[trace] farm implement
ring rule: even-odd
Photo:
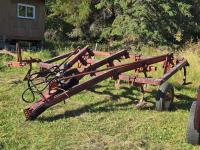
[[[8,66],[11,67],[19,68],[24,66],[28,64],[31,66],[30,68],[32,68],[32,62],[33,63],[38,63],[42,61],[39,59],[30,57],[30,59],[22,59],[22,51],[21,47],[19,43],[16,43],[16,54],[15,54],[12,53],[7,51],[7,54],[10,55],[14,56],[16,55],[17,58],[16,61],[12,61],[8,63]]]
[[[144,99],[145,85],[149,84],[151,85],[160,86],[160,87],[156,101],[156,109],[160,111],[165,110],[171,110],[173,102],[174,94],[173,86],[166,81],[181,69],[183,70],[183,83],[186,84],[186,67],[189,65],[186,59],[183,58],[179,59],[175,59],[172,53],[167,54],[155,57],[145,58],[141,55],[130,55],[127,50],[123,50],[116,53],[112,53],[95,51],[90,50],[88,46],[87,46],[82,49],[78,48],[69,53],[53,58],[39,64],[40,68],[39,72],[33,73],[29,75],[27,82],[29,87],[22,93],[22,99],[26,102],[34,103],[31,106],[24,110],[25,115],[27,120],[33,120],[35,119],[48,108],[77,94],[84,90],[85,90],[102,81],[110,78],[116,81],[116,87],[119,87],[121,82],[126,82],[130,85],[139,87],[142,93],[142,97],[137,106],[139,108],[145,104]],[[154,79],[148,76],[148,72],[158,71],[158,66],[153,66],[159,63],[161,67],[160,67],[163,71],[163,76],[159,78]],[[101,59],[95,60],[96,57],[104,57]],[[34,102],[39,94],[39,99],[35,102]],[[124,63],[121,61],[124,60]]]
[[[197,91],[197,101],[195,101],[193,102],[191,107],[190,112],[188,123],[187,134],[186,139],[188,143],[195,145],[199,145],[200,143],[200,86]]]
[[[22,49],[19,43],[16,43],[16,53],[13,53],[7,50],[2,50],[1,49],[0,54],[8,55],[13,57],[16,58],[16,61],[11,61],[7,63],[8,67],[19,68],[23,67],[27,65],[29,65],[29,69],[30,68],[27,73],[25,77],[24,76],[24,80],[27,80],[28,79],[28,75],[29,77],[32,70],[32,64],[35,63],[39,63],[43,60],[37,59],[39,58],[34,58],[30,57],[29,59],[22,59]]]

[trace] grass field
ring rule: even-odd
[[[175,86],[175,110],[171,112],[158,112],[154,110],[155,96],[156,92],[144,94],[149,106],[143,110],[136,110],[135,105],[140,98],[140,94],[136,88],[130,87],[124,85],[120,90],[115,90],[113,81],[106,80],[97,85],[70,98],[65,104],[61,103],[49,109],[34,121],[30,122],[26,122],[23,113],[23,109],[28,105],[21,100],[21,95],[27,84],[22,80],[28,68],[14,69],[5,67],[6,63],[10,58],[3,56],[0,57],[0,141],[0,149],[11,150],[20,150],[27,149],[40,150],[81,149],[92,149],[96,150],[109,149],[123,149],[144,150],[148,149],[157,150],[179,150],[200,149],[200,147],[190,145],[185,142],[185,136],[189,109],[196,96],[196,89],[200,83],[199,78],[200,71],[199,67],[200,61],[200,53],[196,50],[198,46],[194,45],[187,50],[176,54],[187,58],[191,65],[188,71],[188,80],[194,83],[186,86],[182,86],[177,82],[182,81],[182,74],[181,72],[174,76],[170,81]],[[32,53],[31,55],[43,58],[49,58],[51,53],[44,51],[42,52]],[[157,55],[164,52],[149,50],[144,52],[147,55]],[[25,53],[27,57],[30,53]]]

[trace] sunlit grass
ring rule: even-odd
[[[200,71],[199,66],[200,62],[199,51],[195,50],[191,51],[192,47],[189,52],[188,50],[175,54],[178,56],[187,58],[190,64],[188,71],[188,81],[194,83],[186,86],[183,86],[178,83],[182,81],[183,75],[181,71],[169,80],[175,87],[175,110],[171,112],[158,112],[150,107],[143,110],[139,110],[135,109],[135,104],[140,98],[140,94],[137,88],[127,86],[123,85],[120,90],[115,90],[113,81],[106,80],[99,84],[70,98],[66,103],[61,103],[49,109],[39,117],[36,121],[30,122],[26,122],[23,113],[23,109],[28,105],[21,100],[21,95],[26,86],[22,80],[28,68],[28,67],[18,69],[3,67],[0,72],[0,148],[3,147],[8,150],[23,149],[97,149],[151,149],[155,150],[162,149],[170,150],[175,149],[199,149],[199,146],[195,147],[185,142],[185,135],[189,110],[191,103],[195,100],[196,90],[200,82],[199,77]],[[29,56],[38,57],[45,60],[51,57],[51,53],[47,51],[35,52],[25,52],[23,57],[28,58]],[[167,53],[151,49],[146,49],[139,52],[131,52],[134,53],[143,53],[147,56],[149,55],[154,56],[165,53]],[[155,92],[146,94],[144,95],[152,107],[155,100]],[[1,65],[5,66],[10,59],[1,59]],[[160,70],[154,75],[158,77],[162,75]],[[195,44],[195,49],[197,48]]]

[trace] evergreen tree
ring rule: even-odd
[[[46,5],[48,11],[47,28],[58,31],[65,35],[63,36],[80,38],[85,39],[90,41],[93,40],[104,42],[113,43],[110,45],[116,45],[115,42],[119,45],[129,43],[136,44],[140,43],[158,45],[169,45],[171,46],[175,44],[181,45],[191,39],[198,39],[200,34],[200,20],[198,16],[200,12],[200,4],[199,0],[193,0],[189,1],[185,0],[167,0],[169,1],[161,0],[57,0],[53,1],[47,1]]]

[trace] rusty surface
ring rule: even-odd
[[[56,64],[52,64],[41,62],[40,64],[39,62],[39,67],[42,69],[49,69],[55,66],[59,66]]]
[[[85,54],[89,53],[88,54],[90,58],[90,55],[92,52],[91,53],[88,47],[89,46],[87,46],[85,47],[76,54],[70,61],[65,64],[65,69],[69,69],[70,68],[76,63],[79,61],[81,61],[83,63],[84,59],[84,57],[88,56]],[[86,64],[82,64],[85,65],[86,65]]]
[[[72,52],[66,53],[66,54],[55,57],[43,62],[43,63],[47,63],[47,64],[55,62],[60,60],[66,58],[72,54],[73,54],[73,50]]]
[[[187,61],[187,60],[184,59],[170,69],[168,69],[168,72],[167,72],[163,75],[164,76],[160,78],[161,84],[165,82],[166,81],[178,71],[182,68],[189,65]]]
[[[139,77],[131,75],[128,75],[122,74],[120,75],[119,76],[119,80],[121,81],[125,81],[129,83],[130,84],[134,85],[135,83],[144,84],[159,85],[160,85],[160,80],[158,79],[147,78],[143,77]]]
[[[24,110],[25,114],[27,120],[33,120],[44,111],[48,108],[88,88],[106,79],[111,78],[115,80],[121,81],[125,81],[133,85],[137,84],[141,86],[144,84],[160,85],[166,81],[178,71],[182,68],[187,66],[188,64],[187,60],[182,59],[175,63],[174,59],[173,54],[167,54],[159,56],[143,59],[141,55],[134,55],[134,59],[132,62],[123,64],[120,60],[130,58],[129,53],[125,50],[120,51],[116,53],[98,52],[94,51],[93,53],[87,46],[82,49],[77,50],[76,53],[71,53],[51,59],[48,61],[39,64],[41,66],[47,69],[51,68],[53,64],[48,64],[58,60],[65,59],[70,56],[69,60],[62,64],[63,68],[59,63],[58,66],[65,69],[60,69],[55,78],[51,79],[48,78],[45,80],[48,84],[46,91],[43,92],[42,97],[28,108]],[[165,74],[161,77],[157,79],[150,78],[147,76],[147,72],[156,71],[157,67],[151,65],[161,62],[164,62],[163,69]],[[130,71],[133,70],[138,74],[143,73],[146,77],[141,77],[137,75],[127,75],[124,73]],[[102,56],[107,56],[101,60],[96,61],[91,58],[95,55]],[[81,82],[81,78],[90,75],[92,79],[85,80]],[[81,65],[80,68],[77,67],[73,68],[78,61]]]
[[[85,70],[89,71],[90,70],[94,70],[106,64],[112,63],[114,60],[117,60],[123,57],[128,58],[129,56],[127,51],[125,50],[123,50],[119,52],[105,58],[103,60],[97,61],[87,68]]]
[[[98,51],[94,51],[92,52],[96,55],[94,56],[103,57],[108,57],[114,54],[116,54],[116,52],[108,52]],[[138,54],[135,55],[129,54],[129,58],[134,59],[138,56],[140,55],[140,58],[142,58],[142,55]]]
[[[11,67],[18,68],[22,67],[26,65],[26,63],[14,61],[10,61],[12,62],[8,62],[8,66]]]
[[[21,64],[22,60],[22,50],[19,43],[16,43],[16,50],[17,58],[17,62],[20,62]]]
[[[22,49],[19,43],[17,41],[16,46],[16,58],[17,56],[16,61],[14,61],[8,62],[8,66],[11,67],[15,67],[17,68],[22,67],[28,64],[31,64],[32,66],[32,63],[39,63],[42,61],[39,59],[30,57],[30,59],[27,59],[23,60],[22,57]]]
[[[65,59],[69,61],[66,62],[64,67],[65,67],[66,70],[70,68],[76,63],[78,62],[82,64],[83,65],[87,65],[88,63],[87,64],[87,59],[92,58],[90,57],[94,56],[93,52],[87,47],[89,46],[87,46],[82,49],[76,49],[73,51],[66,54],[55,57],[46,61],[40,63],[39,65],[41,69],[49,69],[55,66],[61,66],[57,64],[51,64],[54,63],[57,61]],[[71,60],[69,60],[67,59],[71,58]],[[74,56],[73,57],[73,58],[70,57]]]

